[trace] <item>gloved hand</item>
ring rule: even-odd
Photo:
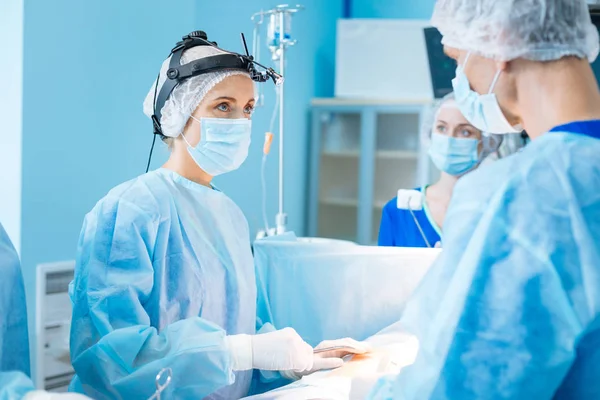
[[[291,371],[300,372],[313,369],[313,348],[302,339],[293,328],[286,328],[281,330],[255,335],[232,335],[226,337],[226,342],[231,354],[232,368],[235,371],[258,369],[270,371]]]
[[[321,370],[333,369],[341,367],[344,363],[342,358],[348,355],[357,354],[364,354],[371,351],[371,346],[365,342],[359,342],[349,338],[344,339],[324,341],[319,344],[314,350],[315,351],[332,347],[342,347],[344,348],[314,354],[313,367],[305,371],[282,371],[281,375],[290,380],[297,380],[305,376]]]
[[[345,339],[331,340],[327,340],[322,342],[313,350],[317,351],[323,349],[335,347],[342,347],[341,349],[318,353],[316,354],[323,358],[342,358],[348,355],[355,354],[364,354],[372,351],[372,346],[366,342],[360,342],[350,338],[343,338]]]

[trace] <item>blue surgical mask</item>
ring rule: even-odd
[[[203,171],[212,176],[216,176],[230,172],[239,168],[247,157],[251,140],[251,120],[245,118],[239,119],[203,118],[199,120],[192,116],[191,118],[200,123],[201,130],[200,135],[200,141],[196,147],[192,147],[183,134],[182,136],[188,147],[188,152],[197,164]]]
[[[507,120],[500,107],[496,96],[493,92],[498,79],[502,71],[498,70],[491,84],[488,94],[481,95],[471,89],[470,84],[464,70],[470,56],[469,52],[465,59],[463,66],[458,65],[456,71],[456,77],[452,80],[452,84],[457,105],[466,119],[474,126],[480,130],[487,133],[501,134],[508,133],[518,133],[522,131],[522,126],[512,126]]]
[[[467,138],[459,139],[453,137],[440,134],[433,132],[431,140],[431,145],[429,149],[429,154],[434,164],[440,170],[454,176],[460,176],[474,168],[479,164],[479,157],[478,148],[480,141],[476,139],[471,139]]]

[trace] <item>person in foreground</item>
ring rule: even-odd
[[[457,102],[466,118],[480,129],[495,134],[525,128],[533,141],[518,154],[471,173],[458,182],[444,226],[444,251],[410,301],[397,327],[417,336],[420,348],[415,363],[401,371],[397,377],[380,380],[369,396],[376,399],[600,399],[600,211],[600,92],[590,64],[598,56],[599,38],[584,0],[437,0],[432,23],[442,32],[445,51],[458,62],[454,87]]]
[[[400,209],[397,196],[386,204],[383,210],[378,242],[378,246],[411,247],[434,247],[440,244],[444,219],[455,185],[461,177],[477,168],[491,154],[497,151],[502,142],[502,136],[484,133],[468,122],[458,108],[453,93],[449,93],[431,108],[429,114],[424,117],[424,122],[421,127],[421,141],[429,150],[430,159],[441,172],[440,179],[435,183],[415,190],[421,192],[422,208],[414,210],[408,208],[410,204]]]
[[[206,34],[199,31],[182,38],[165,62],[144,103],[144,113],[152,118],[155,130],[169,145],[172,154],[163,167],[118,186],[101,199],[85,219],[80,238],[74,279],[70,287],[73,310],[71,334],[71,358],[76,373],[69,390],[85,393],[96,399],[148,399],[154,392],[155,377],[163,367],[172,368],[172,381],[163,394],[166,398],[191,399],[238,399],[248,394],[254,369],[285,372],[296,377],[321,369],[339,367],[343,362],[340,354],[326,353],[315,356],[312,348],[291,328],[256,335],[256,286],[247,220],[232,200],[212,186],[213,177],[236,170],[246,160],[251,138],[251,120],[255,96],[253,79],[260,79],[250,58],[226,52],[207,40]]]
[[[0,223],[0,272],[2,273],[0,295],[0,399],[51,400],[89,400],[87,397],[75,394],[50,393],[40,390],[36,390],[30,377],[30,365],[26,300],[20,260],[11,240]]]
[[[26,300],[20,261],[17,253],[8,235],[0,223],[0,271],[2,275],[0,279],[1,286],[0,293],[0,393],[0,398],[22,397],[28,391],[33,390],[33,386],[29,378],[30,366]]]

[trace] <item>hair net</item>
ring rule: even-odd
[[[443,45],[474,52],[493,59],[505,61],[521,58],[537,61],[547,61],[556,60],[566,56],[574,56],[586,58],[592,63],[596,58],[600,47],[598,33],[591,20],[586,2],[582,0],[437,0],[432,19],[432,24],[439,29],[443,36]]]
[[[169,96],[163,107],[160,121],[163,134],[168,137],[178,137],[182,132],[190,116],[211,89],[226,78],[235,75],[244,75],[250,77],[246,71],[232,69],[212,72],[189,78],[176,86]],[[169,67],[170,57],[163,62],[160,72],[158,87],[155,80],[143,103],[143,112],[150,118],[154,113],[155,87],[157,97],[166,79],[166,73]],[[181,65],[203,58],[227,53],[217,48],[210,46],[197,46],[187,50],[182,54]]]
[[[425,109],[422,115],[421,122],[420,136],[422,144],[427,148],[431,145],[431,136],[434,130],[436,121],[441,108],[446,103],[455,100],[454,93],[451,92]],[[482,151],[480,155],[480,161],[484,159],[491,154],[497,151],[503,140],[503,134],[490,134],[482,131]]]

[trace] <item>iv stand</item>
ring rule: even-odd
[[[258,30],[263,21],[264,16],[270,16],[271,19],[270,24],[279,24],[279,33],[278,46],[269,46],[272,52],[272,57],[273,61],[279,61],[279,73],[285,77],[285,52],[287,47],[292,46],[297,42],[288,38],[291,27],[288,20],[291,20],[291,15],[305,8],[300,5],[291,6],[287,5],[278,5],[273,9],[266,11],[262,11],[253,15],[252,20],[260,16],[260,21],[256,23],[255,30],[255,38],[260,38]],[[276,88],[279,92],[279,191],[278,195],[279,199],[279,208],[276,217],[276,234],[279,235],[285,233],[287,229],[287,215],[284,211],[284,90],[285,82]],[[269,40],[277,39],[275,33],[273,38],[269,38]],[[273,32],[276,32],[275,27],[272,27]]]
[[[284,212],[284,179],[283,177],[284,167],[284,108],[284,83],[277,89],[280,90],[279,97],[279,131],[280,135],[279,146],[279,211],[276,217],[276,234],[279,235],[285,233],[287,226],[287,216]],[[284,32],[285,23],[284,18],[284,13],[279,13],[280,25],[280,44],[279,48],[280,52],[280,74],[285,77],[285,48],[286,44]]]

